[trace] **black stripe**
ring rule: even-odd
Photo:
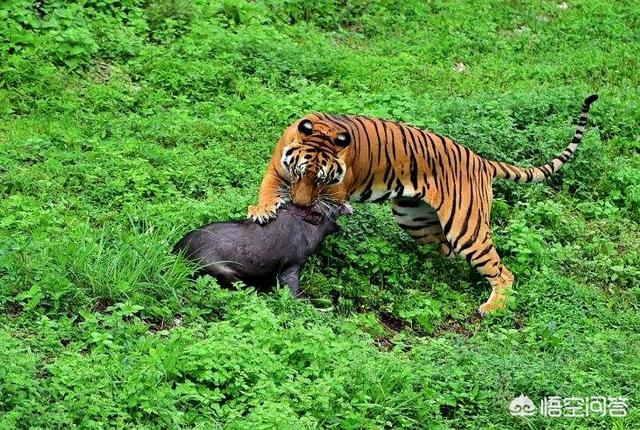
[[[393,184],[397,177],[394,170],[391,170],[390,175],[388,179],[385,183],[385,185],[387,189],[391,189],[393,188]]]
[[[434,219],[431,217],[417,217],[412,219],[414,220],[413,221],[417,222],[424,221],[428,221],[430,222]]]
[[[527,177],[526,181],[529,182],[531,182],[533,179],[533,171],[532,173],[531,169],[526,169],[525,172]]]
[[[407,147],[407,141],[403,125],[397,122],[393,122],[394,125],[399,129],[401,134],[402,140],[403,149],[405,153],[405,155],[408,155],[409,151]]]
[[[319,118],[324,119],[322,120],[327,121],[331,122],[328,115],[322,112],[319,112],[312,114],[315,115]]]
[[[372,201],[374,203],[380,203],[384,202],[388,200],[391,193],[392,192],[388,191],[382,196]]]
[[[397,206],[407,208],[415,208],[419,207],[422,203],[421,201],[412,199],[400,199],[395,202]]]
[[[441,191],[441,175],[436,173],[436,167],[435,158],[439,158],[437,152],[435,148],[435,144],[429,135],[422,130],[418,130],[418,135],[424,140],[427,147],[426,152],[426,157],[428,161],[431,172],[430,172],[434,177],[436,188]]]
[[[493,247],[493,244],[490,243],[474,258],[479,259],[486,255],[490,252]]]
[[[476,257],[475,260],[476,261],[468,260],[472,266],[476,269],[477,269],[484,266],[491,261],[491,258],[487,258],[489,259],[483,261],[479,261],[478,257]]]
[[[515,181],[519,181],[520,180],[522,175],[521,174],[518,168],[514,166],[509,166],[510,169],[514,172],[515,176]]]
[[[547,166],[549,165],[544,165],[539,167],[539,169],[543,171],[545,177],[551,176],[550,175],[554,172]]]
[[[392,171],[392,163],[390,162],[388,162],[385,171],[385,173],[383,177],[383,182],[388,183],[389,177]],[[390,188],[390,186],[387,186],[387,188]]]
[[[380,146],[384,144],[381,139],[380,136],[378,129],[378,125],[379,121],[375,120],[370,120],[373,124],[376,135],[378,147],[378,154],[377,165],[379,166],[381,161],[382,151],[380,147]]]
[[[402,197],[404,190],[404,186],[399,177],[396,180],[396,184],[395,191],[397,192],[397,196],[400,197]]]
[[[332,115],[331,118],[333,122],[338,124],[342,126],[347,132],[352,132],[352,125],[349,124],[345,115]],[[356,137],[354,133],[352,133],[352,137]]]
[[[424,194],[426,195],[426,192],[429,190],[430,186],[428,179],[427,173],[426,168],[424,171],[423,169],[422,180],[424,184],[423,189]]]
[[[364,202],[371,196],[372,192],[372,186],[374,179],[372,175],[369,181],[365,187],[365,191],[361,193],[360,198],[360,202]]]
[[[418,190],[418,165],[415,152],[416,148],[415,141],[411,135],[410,130],[406,129],[406,134],[405,131],[405,127],[402,125],[401,130],[403,134],[403,139],[406,140],[406,135],[408,133],[411,139],[411,143],[408,144],[409,149],[410,167],[410,180],[413,186],[414,190]]]
[[[426,226],[422,225],[415,225],[415,226],[398,223],[398,224],[402,229],[406,230],[415,231],[420,230],[426,228]]]
[[[416,190],[417,192],[418,186],[418,165],[416,160],[414,154],[410,154],[410,180],[415,191]]]
[[[441,136],[437,134],[433,134],[440,139],[442,145],[443,153],[447,158],[448,165],[451,172],[454,176],[453,180],[454,196],[455,197],[456,179],[457,173],[459,173],[459,169],[456,169],[455,154],[452,154],[453,151],[451,151],[447,147],[445,139]],[[449,172],[445,169],[443,169],[443,175],[445,180],[443,188],[447,195],[452,192],[449,189],[449,181],[448,183]],[[456,208],[453,204],[451,208]],[[453,202],[455,203],[455,198],[454,198]],[[453,161],[451,160],[453,155]]]
[[[385,140],[382,146],[384,147],[385,155],[385,161],[387,165],[385,176],[387,179],[387,174],[391,173],[393,164],[388,152],[389,142],[387,139],[387,135],[386,131],[387,129],[384,121],[378,121],[382,126],[384,133]],[[391,188],[390,184],[386,179],[382,180],[387,184],[387,188]],[[394,176],[392,174],[389,180]]]
[[[372,162],[373,152],[371,149],[371,142],[370,137],[367,131],[366,127],[360,118],[354,116],[353,119],[356,122],[361,126],[364,134],[366,138],[367,145],[368,159],[368,165],[367,170],[370,171],[372,166]]]
[[[504,172],[506,180],[511,178],[511,174],[505,167],[504,163],[498,163],[498,167]]]
[[[462,153],[459,146],[452,141],[453,154],[456,162],[454,169],[455,175],[457,182],[454,186],[458,185],[462,186]],[[459,197],[454,200],[456,207],[456,211],[462,208],[461,203],[463,202],[462,193],[463,191],[461,187],[458,191],[459,191]]]
[[[460,232],[455,240],[452,244],[456,252],[460,252],[464,248],[458,249],[458,244],[460,240],[465,236],[468,230],[469,224],[469,220],[471,216],[472,209],[474,205],[474,193],[472,188],[470,185],[469,190],[470,194],[468,198],[469,205]],[[472,243],[474,238],[473,237],[468,241]],[[463,200],[461,195],[461,201]]]
[[[443,230],[445,237],[446,238],[451,229],[453,221],[456,211],[456,207],[455,203],[457,195],[457,187],[454,183],[453,190],[453,197],[451,211],[449,215],[449,217],[445,225],[444,224]]]
[[[480,220],[481,219],[476,219],[475,226],[475,227],[471,236],[470,241],[473,241],[473,243],[476,243],[478,234],[479,234],[481,225]],[[484,204],[487,200],[484,198],[480,198],[478,203],[482,212],[487,212],[483,210],[484,208]],[[471,198],[474,198],[473,193],[478,191],[477,188],[475,189],[471,189],[472,193]],[[481,163],[474,163],[474,172],[477,172],[476,171],[475,167],[479,167],[477,166]],[[485,187],[481,187],[481,195],[482,193],[482,189]]]
[[[388,130],[390,134],[390,140],[387,140],[387,146],[391,145],[392,155],[392,160],[395,161],[396,159],[396,148],[395,135],[391,127],[387,127],[386,121],[382,121],[383,126],[385,129],[385,137],[386,135],[386,131]]]
[[[420,157],[425,158],[426,156],[426,147],[424,143],[420,139],[417,133],[417,129],[413,127],[408,127],[407,129],[416,153],[419,153]]]
[[[371,190],[367,190],[361,194],[360,199],[359,199],[361,203],[363,203],[367,201],[370,196],[371,196],[372,192]]]
[[[464,256],[468,263],[472,263],[471,262],[473,259],[473,255],[478,251],[474,251]],[[462,245],[461,249],[463,250],[468,248],[467,243],[468,245],[468,242],[463,245]],[[461,253],[460,251],[459,254]]]
[[[442,193],[446,192],[445,187],[447,183],[447,179],[448,175],[444,165],[443,153],[446,154],[446,146],[444,145],[444,141],[441,141],[442,147],[442,152],[437,150],[435,141],[433,141],[430,134],[426,134],[433,143],[435,151],[435,155],[437,158],[438,164],[440,171],[438,175],[435,175],[436,180],[439,182],[438,186],[438,190]],[[444,182],[445,185],[443,185],[443,180]],[[444,199],[441,200],[444,202]],[[447,157],[448,160],[448,154]]]

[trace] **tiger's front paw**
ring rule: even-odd
[[[276,217],[276,210],[281,206],[282,202],[280,201],[274,203],[268,204],[263,204],[253,205],[249,206],[248,211],[247,217],[253,221],[264,225]]]

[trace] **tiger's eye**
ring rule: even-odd
[[[313,124],[310,120],[306,119],[303,119],[298,125],[298,131],[303,134],[308,135],[310,135],[313,131]]]
[[[349,134],[345,132],[342,132],[337,135],[334,141],[334,144],[341,147],[345,147],[349,145],[351,140]]]

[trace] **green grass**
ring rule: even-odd
[[[640,208],[640,7],[632,1],[407,1],[387,0],[316,2],[284,0],[206,2],[179,0],[85,0],[81,2],[8,0],[0,6],[0,428],[523,428],[597,428],[634,429],[640,427]],[[541,164],[562,150],[572,135],[583,96],[599,93],[579,156],[547,183],[532,185],[497,182],[492,220],[497,248],[517,279],[509,310],[481,321],[474,313],[490,289],[462,260],[442,259],[434,249],[419,247],[395,226],[388,206],[356,205],[353,217],[341,219],[342,233],[328,239],[303,272],[305,300],[293,301],[285,290],[260,295],[250,290],[223,290],[212,279],[189,280],[189,265],[169,253],[174,242],[187,231],[206,222],[244,217],[248,205],[254,202],[263,171],[281,131],[296,118],[311,111],[367,114],[410,122],[453,137],[485,157],[525,165]],[[509,401],[522,393],[537,401],[544,397],[627,396],[628,414],[626,418],[516,418],[507,413]]]

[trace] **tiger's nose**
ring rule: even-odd
[[[291,199],[296,206],[303,207],[308,207],[312,205],[314,201],[316,194],[314,179],[315,175],[306,175],[299,181],[294,184],[291,189]]]

